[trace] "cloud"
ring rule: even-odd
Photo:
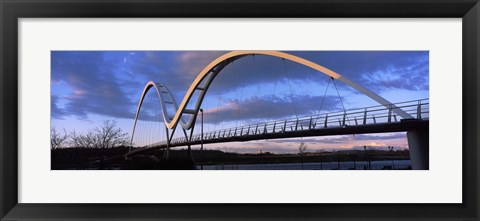
[[[56,119],[64,119],[65,114],[66,115],[63,109],[59,108],[57,104],[59,100],[58,96],[52,95],[51,98],[51,109],[52,117]]]
[[[343,150],[349,149],[364,150],[363,146],[366,146],[381,150],[388,150],[388,146],[394,146],[395,151],[408,148],[406,140],[406,134],[402,132],[397,133],[369,134],[355,135],[357,136],[346,135],[319,137],[293,138],[263,140],[244,142],[209,144],[207,148],[210,149],[216,149],[224,151],[248,153],[258,152],[261,150],[264,152],[268,151],[276,153],[297,153],[299,144],[303,142],[308,146],[307,151],[310,152],[322,151]]]
[[[100,52],[70,52],[54,51],[52,54],[52,81],[64,81],[73,92],[69,94],[63,94],[60,92],[52,91],[52,101],[56,96],[60,96],[66,101],[63,109],[52,108],[52,117],[71,115],[81,118],[87,118],[89,114],[96,114],[113,117],[124,118],[132,118],[134,111],[130,107],[134,104],[128,97],[119,81],[116,70],[118,68],[115,62],[111,62]]]
[[[217,107],[205,110],[205,114],[204,119],[206,123],[212,123],[217,124],[223,122],[250,120],[256,120],[269,121],[281,119],[286,119],[287,117],[304,116],[318,113],[319,108],[323,97],[307,95],[295,95],[293,96],[282,97],[274,96],[265,96],[261,97],[257,96],[252,97],[243,100],[235,99],[228,100],[225,104],[217,108]],[[322,109],[325,111],[333,111],[341,109],[341,105],[337,97],[331,96],[327,96],[324,101]]]
[[[72,90],[68,92],[52,87],[52,118],[58,118],[71,115],[80,118],[88,118],[88,114],[98,114],[103,116],[121,118],[133,118],[140,95],[146,82],[150,80],[165,83],[174,94],[176,100],[180,103],[194,78],[206,65],[225,52],[221,51],[68,51],[53,51],[51,56],[52,68],[52,82],[63,82]],[[297,90],[306,90],[302,85],[311,82],[324,86],[329,78],[309,68],[277,58],[257,55],[244,57],[227,66],[215,79],[206,96],[214,96],[220,93],[225,94],[227,100],[217,112],[217,119],[209,119],[212,123],[235,118],[235,112],[242,119],[261,119],[290,116],[294,114],[309,114],[318,109],[319,97],[315,94],[292,95],[280,98],[261,95],[251,95],[243,99],[233,98],[232,94],[240,88],[257,86],[264,91],[265,85],[279,84],[278,90],[288,90],[287,83],[296,82]],[[340,51],[336,52],[328,51],[311,52],[303,51],[288,52],[313,61],[333,70],[378,93],[387,90],[403,89],[416,91],[421,90],[428,90],[428,52],[414,51]],[[337,84],[341,90],[353,90],[342,84]],[[60,97],[64,103],[61,108],[55,103]],[[317,86],[306,88],[312,91],[324,89]],[[292,99],[298,107],[296,111],[292,110]],[[326,107],[337,107],[338,104],[330,103]],[[347,97],[344,101],[349,102]]]
[[[370,74],[363,75],[362,81],[363,81],[365,86],[377,91],[381,91],[397,89],[404,89],[414,91],[428,90],[429,87],[428,82],[428,71],[429,73],[428,64],[428,60],[420,60],[419,63],[413,64],[403,67],[391,67],[384,70],[379,70]]]
[[[358,140],[384,140],[399,139],[404,138],[406,137],[405,133],[393,133],[391,134],[380,134],[382,135],[374,134],[361,134],[355,135],[355,139]]]
[[[188,51],[178,54],[177,59],[179,68],[178,72],[185,76],[189,76],[189,79],[193,79],[209,64],[218,57],[228,52],[223,51],[211,51],[206,53],[198,51]]]
[[[127,63],[125,68],[130,73],[131,77],[130,81],[134,81],[136,84],[129,87],[142,88],[146,82],[151,80],[165,84],[174,94],[176,100],[180,102],[183,98],[188,88],[198,74],[213,60],[225,52],[219,51],[150,51],[146,52],[135,52],[135,54],[130,56],[129,62]],[[132,91],[132,93],[138,94],[139,97],[142,89],[137,89],[137,91]]]
[[[299,138],[293,138],[277,140],[273,140],[270,142],[280,142],[278,143],[292,142],[296,143],[300,142],[311,143],[334,144],[339,144],[350,143],[356,141],[366,141],[379,140],[384,141],[389,140],[402,139],[406,138],[406,134],[401,132],[399,133],[373,134],[357,134],[353,136],[351,135],[347,135],[329,136],[321,137]]]
[[[418,90],[428,90],[429,60],[429,51],[323,51],[318,53],[300,52],[291,52],[291,53],[310,60],[326,67],[344,76],[377,93],[387,90],[395,89]],[[339,84],[340,87],[352,90],[347,85]]]

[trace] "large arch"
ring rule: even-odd
[[[151,81],[147,83],[143,91],[137,108],[132,136],[133,139],[136,124],[143,100],[147,92],[154,86],[160,99],[160,105],[162,105],[163,115],[165,126],[170,129],[175,129],[179,121],[184,131],[192,128],[204,97],[208,88],[215,78],[221,71],[225,67],[232,62],[247,55],[263,55],[276,57],[284,59],[309,67],[346,84],[369,97],[385,107],[389,108],[404,119],[414,118],[404,111],[395,107],[392,103],[380,96],[358,84],[327,68],[313,62],[291,54],[277,51],[231,51],[217,58],[205,67],[198,75],[192,83],[189,88],[180,105],[179,106],[165,85]],[[166,111],[166,101],[162,97],[162,93],[168,94],[170,100],[168,102],[174,105],[175,114],[171,117]],[[187,109],[187,106],[195,91],[200,91],[199,96],[195,105],[194,109]],[[186,122],[182,118],[182,114],[189,114],[193,116]]]

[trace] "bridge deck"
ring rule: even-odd
[[[203,144],[234,142],[241,142],[257,140],[274,139],[301,137],[322,136],[341,135],[374,133],[397,132],[407,131],[422,127],[428,127],[429,121],[428,119],[413,119],[409,120],[403,120],[396,122],[391,122],[371,124],[361,125],[349,125],[333,127],[310,129],[307,128],[291,131],[266,132],[268,133],[261,132],[238,135],[211,137],[203,140]],[[134,149],[124,156],[128,156],[148,151],[167,148],[166,142],[153,146]],[[178,140],[170,143],[170,147],[174,147],[192,145],[199,145],[202,141],[201,139],[197,139],[187,142],[183,139]]]

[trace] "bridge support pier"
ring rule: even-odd
[[[407,136],[409,148],[410,158],[413,171],[414,170],[428,170],[429,168],[429,124],[426,124],[419,127],[414,130],[407,131]]]

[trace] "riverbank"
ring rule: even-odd
[[[91,148],[68,148],[51,150],[51,170],[77,170],[106,169],[129,170],[161,170],[163,169],[172,170],[176,169],[185,170],[197,169],[200,165],[206,166],[221,165],[278,165],[282,164],[297,165],[312,163],[320,164],[320,165],[332,163],[337,165],[343,162],[350,162],[354,165],[361,165],[361,162],[367,162],[386,161],[393,161],[409,160],[409,155],[408,150],[396,151],[387,151],[377,150],[371,151],[353,150],[329,152],[318,152],[299,154],[276,154],[267,152],[265,153],[248,153],[244,154],[238,153],[225,152],[217,150],[204,150],[203,153],[199,150],[192,150],[191,155],[185,150],[170,150],[168,160],[165,160],[165,153],[162,149],[124,159],[123,155],[128,151],[127,146],[104,150]],[[367,167],[367,169],[378,169],[371,167]]]

